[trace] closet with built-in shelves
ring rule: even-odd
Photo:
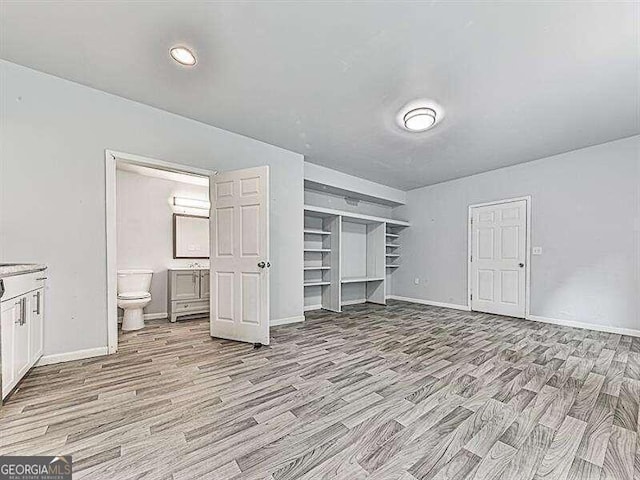
[[[395,270],[400,267],[400,235],[403,229],[409,227],[409,223],[405,221],[321,207],[306,205],[304,212],[304,297],[305,311],[323,309],[340,312],[344,305],[366,302],[386,305],[388,285]]]
[[[314,308],[324,308],[335,311],[340,311],[339,296],[331,287],[332,283],[337,282],[339,273],[339,220],[334,218],[310,215],[305,214],[304,223],[304,290],[306,305],[309,309]]]

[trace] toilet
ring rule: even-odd
[[[150,303],[151,299],[150,288],[153,270],[131,270],[119,270],[117,273],[117,305],[124,310],[124,314],[122,326],[122,331],[132,331],[142,329],[144,325],[143,309]]]

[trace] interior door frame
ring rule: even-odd
[[[467,273],[468,278],[467,293],[467,303],[469,311],[472,311],[472,303],[471,296],[473,292],[472,258],[473,238],[473,227],[472,223],[473,213],[473,208],[495,205],[525,200],[526,206],[526,221],[525,226],[526,230],[525,239],[525,252],[526,256],[525,273],[525,319],[530,319],[530,313],[531,254],[531,195],[510,198],[475,204],[468,205],[468,216],[467,220],[468,232]]]
[[[177,172],[209,177],[218,173],[216,170],[209,170],[182,164],[174,163],[138,155],[120,152],[113,150],[105,149],[105,201],[106,223],[106,281],[107,289],[106,293],[107,311],[107,344],[108,354],[116,353],[118,346],[117,289],[117,228],[116,205],[116,188],[117,164],[120,162]]]

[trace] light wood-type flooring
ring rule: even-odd
[[[72,454],[75,479],[321,479],[325,478],[399,480],[427,479],[580,480],[640,480],[640,338],[563,327],[479,313],[472,313],[393,301],[386,307],[367,304],[349,307],[341,314],[318,312],[308,314],[306,323],[272,328],[272,346],[255,350],[249,345],[209,338],[207,321],[152,322],[142,331],[120,335],[120,349],[116,355],[35,368],[0,412],[0,454]]]

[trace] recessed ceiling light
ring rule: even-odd
[[[403,119],[405,128],[411,131],[418,132],[426,130],[432,127],[436,121],[436,113],[434,109],[424,107],[426,108],[417,108],[411,110],[405,114]]]
[[[170,54],[174,60],[182,65],[187,66],[194,66],[196,63],[196,59],[194,54],[187,48],[183,46],[177,46],[170,49]]]

